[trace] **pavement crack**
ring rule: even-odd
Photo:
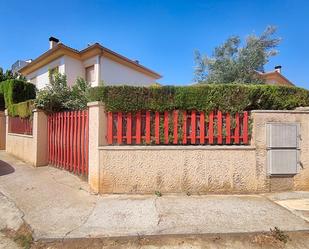
[[[34,231],[30,224],[26,222],[25,217],[25,212],[19,207],[18,206],[15,201],[2,192],[0,190],[0,196],[4,197],[9,203],[13,204],[13,208],[15,208],[19,212],[21,216],[19,217],[21,221],[21,223],[17,229],[13,231],[17,232],[21,227],[22,227],[26,225],[28,228],[33,238],[34,238]],[[7,225],[6,223],[6,228],[8,228]]]
[[[97,205],[96,206],[96,202],[93,207],[89,213],[82,222],[82,223],[69,231],[65,233],[65,234],[62,239],[62,241],[68,237],[69,235],[70,234],[78,229],[84,225],[88,220],[93,213]]]
[[[157,213],[158,219],[157,226],[160,226],[158,225],[162,222],[163,216],[163,214],[162,216],[158,210],[157,202],[158,198],[157,196],[154,200],[154,206]]]
[[[6,200],[7,198],[7,201],[13,204],[16,209],[20,211],[21,215],[20,219],[21,218],[25,223],[24,216],[25,218],[25,214],[23,210],[18,207],[15,201],[7,196],[7,195],[0,191],[0,195],[2,195]]]

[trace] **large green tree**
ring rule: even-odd
[[[260,36],[253,35],[249,35],[243,44],[239,36],[232,36],[226,40],[223,44],[215,48],[212,56],[203,55],[198,51],[195,52],[195,62],[194,81],[201,83],[263,83],[263,80],[257,77],[256,71],[264,71],[264,65],[268,62],[270,58],[278,53],[276,49],[280,42],[280,38],[275,37],[276,28],[273,26],[268,26]]]

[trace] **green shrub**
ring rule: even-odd
[[[244,110],[273,109],[278,110],[293,109],[299,106],[309,106],[309,91],[305,89],[294,87],[268,85],[228,84],[213,84],[209,85],[181,86],[148,87],[118,86],[103,86],[95,87],[90,89],[90,101],[103,101],[107,110],[112,111],[134,112],[140,110],[145,110],[160,111],[177,109],[190,110],[195,110],[208,112],[214,110],[219,110],[233,113]]]
[[[30,99],[34,99],[36,95],[36,92],[35,85],[28,83],[24,81],[15,79],[11,79],[11,80],[4,81],[0,83],[0,91],[4,96],[5,104],[6,108],[13,104],[25,101]]]
[[[0,107],[1,109],[1,104],[4,105],[1,102],[1,95],[4,96],[4,100],[5,108],[7,108],[9,115],[17,116],[21,116],[25,117],[26,114],[31,116],[32,110],[32,105],[28,104],[24,104],[16,105],[18,103],[26,101],[30,99],[34,99],[36,95],[36,92],[35,85],[26,82],[22,80],[14,79],[9,79],[11,80],[7,80],[0,83]],[[30,108],[26,110],[25,108]]]
[[[55,73],[51,78],[50,84],[43,89],[38,92],[35,104],[36,107],[43,110],[48,113],[58,112],[62,111],[71,110],[82,110],[86,108],[89,101],[88,94],[90,86],[86,81],[81,78],[78,78],[75,83],[72,87],[68,86],[66,76],[58,73]]]
[[[8,109],[7,108],[9,116],[15,117],[16,116],[20,116],[18,117],[24,118],[28,117],[32,115],[32,112],[34,108],[34,100],[29,100],[15,104],[10,105]]]

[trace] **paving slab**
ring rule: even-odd
[[[200,196],[194,195],[190,196],[182,195],[164,195],[160,197],[153,195],[107,195],[99,196],[91,194],[86,183],[79,178],[65,171],[50,167],[34,168],[12,157],[4,152],[0,152],[0,192],[9,200],[14,203],[24,215],[23,219],[32,227],[34,239],[73,238],[104,237],[111,236],[136,236],[147,235],[192,234],[243,233],[267,231],[276,226],[285,231],[309,231],[309,223],[301,217],[294,214],[287,209],[279,205],[269,198],[261,195],[204,195]]]
[[[284,207],[296,215],[309,222],[309,192],[299,191],[289,192],[280,193],[268,194],[266,195],[268,198],[276,203],[281,206]]]
[[[309,223],[294,215],[286,209],[268,200],[261,196],[253,195],[232,195],[191,196],[169,195],[160,197],[150,196],[137,196],[117,196],[103,197],[98,202],[93,212],[82,226],[67,235],[68,238],[89,237],[123,236],[178,234],[201,234],[234,233],[265,232],[276,226],[285,231],[300,231],[309,229]]]

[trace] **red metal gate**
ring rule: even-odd
[[[89,146],[88,135],[88,109],[83,111],[76,111],[55,113],[48,116],[48,143],[49,163],[56,167],[64,169],[79,175],[88,175],[88,151]]]

